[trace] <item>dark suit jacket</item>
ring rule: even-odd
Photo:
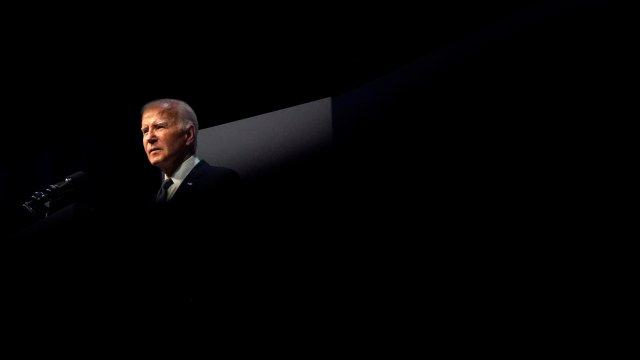
[[[239,219],[238,211],[241,181],[239,175],[231,169],[211,165],[202,159],[186,177],[170,200],[162,204],[155,204],[141,223],[139,241],[141,247],[140,256],[144,260],[139,263],[154,270],[152,277],[161,282],[158,287],[169,291],[166,295],[170,298],[177,296],[182,300],[199,292],[200,287],[210,283],[214,269],[228,252],[225,248],[236,242]],[[151,288],[151,295],[156,292]]]
[[[238,195],[240,180],[239,175],[234,171],[230,169],[211,165],[204,160],[201,160],[186,177],[170,201],[164,205],[171,210],[175,208],[192,214],[205,213],[210,212],[212,209],[223,210],[218,208],[229,206],[234,196]]]

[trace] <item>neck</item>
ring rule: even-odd
[[[195,154],[188,153],[181,157],[177,157],[176,160],[166,166],[159,169],[167,176],[170,177],[174,175],[174,174],[178,169],[190,156],[194,155]]]

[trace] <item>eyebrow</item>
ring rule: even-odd
[[[142,131],[147,128],[151,126],[154,126],[160,124],[166,124],[167,122],[167,121],[163,119],[158,119],[160,120],[155,120],[151,122],[151,124],[141,127],[141,131]]]

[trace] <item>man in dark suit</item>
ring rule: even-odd
[[[225,236],[236,230],[233,224],[238,215],[235,211],[240,180],[239,175],[232,169],[212,165],[196,156],[198,121],[194,110],[184,101],[173,99],[160,99],[149,102],[142,107],[141,129],[144,149],[150,164],[160,169],[163,181],[152,208],[141,221],[140,230],[142,248],[149,249],[154,253],[141,252],[150,262],[144,263],[155,271],[154,277],[162,282],[161,287],[166,288],[170,299],[177,294],[181,301],[193,301],[192,297],[200,295],[200,286],[208,282],[216,258],[224,256],[223,244],[234,241]]]

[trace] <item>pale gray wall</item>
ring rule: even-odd
[[[199,130],[197,155],[213,165],[224,166],[235,170],[244,178],[250,178],[297,160],[331,145],[332,139],[332,117],[331,98],[325,98],[319,100],[236,121]]]

